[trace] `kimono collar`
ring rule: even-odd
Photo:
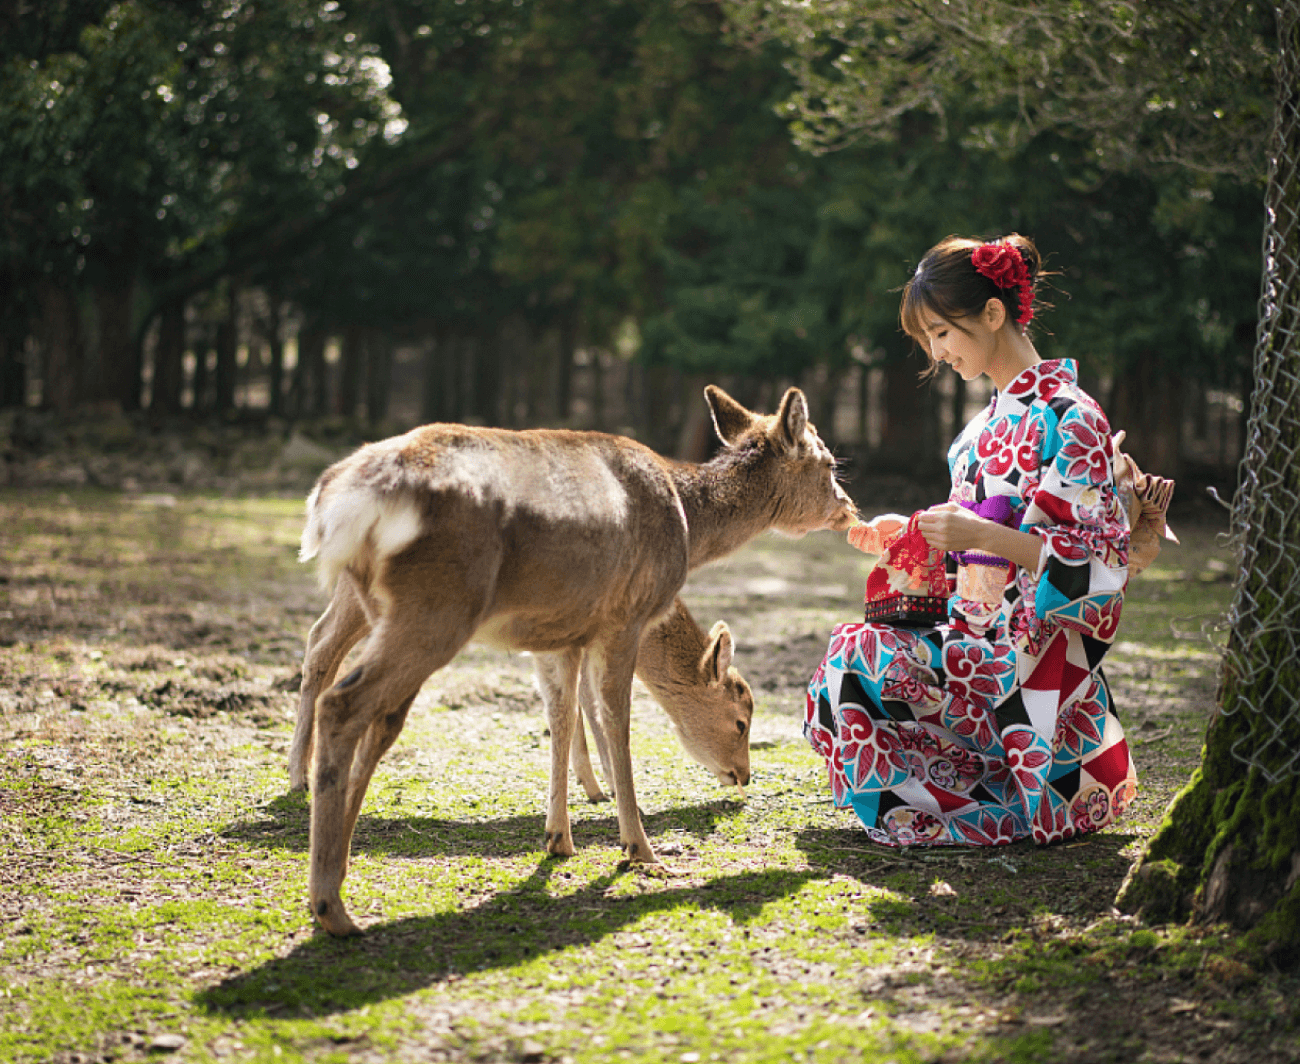
[[[1027,406],[1038,400],[1050,400],[1065,386],[1074,385],[1077,381],[1077,365],[1074,359],[1043,360],[1024,370],[1013,379],[1003,391],[994,393],[994,408],[1001,408],[1006,400],[1014,399],[1020,406]]]

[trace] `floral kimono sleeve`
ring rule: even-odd
[[[1128,525],[1116,491],[1112,471],[1110,430],[1101,410],[1085,402],[1058,399],[1041,408],[1042,448],[1038,483],[1030,488],[1021,528],[1041,536],[1043,551],[1030,602],[1040,623],[1057,624],[1108,644],[1115,638],[1127,576]]]

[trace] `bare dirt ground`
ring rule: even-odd
[[[660,710],[638,689],[633,728],[640,803],[669,873],[660,877],[620,866],[613,811],[571,798],[579,855],[559,861],[541,853],[547,738],[528,659],[473,648],[425,685],[403,738],[381,765],[359,825],[346,897],[368,934],[352,943],[316,935],[305,910],[307,803],[286,791],[285,763],[303,635],[325,602],[295,558],[303,474],[295,459],[243,481],[235,470],[199,494],[147,471],[99,491],[52,461],[42,487],[9,487],[0,499],[0,1061],[213,1060],[1129,1061],[1277,1062],[1300,1059],[1296,977],[1255,965],[1225,928],[1143,927],[1111,908],[1122,877],[1196,763],[1215,688],[1215,633],[1230,593],[1232,554],[1218,539],[1226,523],[1201,507],[1184,513],[1182,541],[1134,585],[1109,672],[1144,783],[1129,819],[1109,832],[1063,847],[921,853],[877,851],[828,800],[821,768],[799,734],[804,688],[832,624],[857,614],[866,562],[835,536],[762,540],[692,578],[684,595],[703,626],[725,617],[737,635],[738,665],[755,688],[754,781],[742,805],[683,757]],[[905,487],[855,488],[864,510],[901,508]]]

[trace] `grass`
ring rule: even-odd
[[[1215,528],[1190,529],[1133,588],[1110,672],[1144,782],[1130,818],[1110,831],[1055,848],[905,853],[875,849],[827,799],[822,770],[799,734],[803,686],[831,624],[856,613],[863,561],[832,536],[762,541],[693,579],[684,595],[705,627],[724,616],[738,637],[738,664],[755,686],[754,780],[743,804],[684,758],[659,710],[638,690],[632,730],[640,805],[667,870],[656,874],[621,865],[613,808],[570,796],[577,856],[555,860],[541,851],[549,744],[525,659],[472,648],[427,684],[397,745],[380,766],[359,823],[345,897],[367,935],[341,942],[314,933],[306,908],[307,801],[285,790],[300,640],[324,602],[294,558],[300,504],[277,500],[9,492],[0,502],[0,978],[0,1061],[69,1064],[98,1060],[273,1061],[981,1061],[1294,1060],[1299,1040],[1295,977],[1250,968],[1224,928],[1142,928],[1110,908],[1129,863],[1196,762],[1214,691],[1213,625],[1230,596]]]

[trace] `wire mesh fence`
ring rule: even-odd
[[[1225,714],[1250,714],[1249,728],[1241,728],[1232,753],[1274,783],[1300,773],[1300,570],[1300,0],[1287,0],[1276,5],[1280,43],[1275,124],[1270,144],[1259,324],[1254,360],[1255,383],[1232,521],[1233,537],[1238,546],[1238,576],[1229,617],[1231,631],[1224,657],[1220,710]]]

